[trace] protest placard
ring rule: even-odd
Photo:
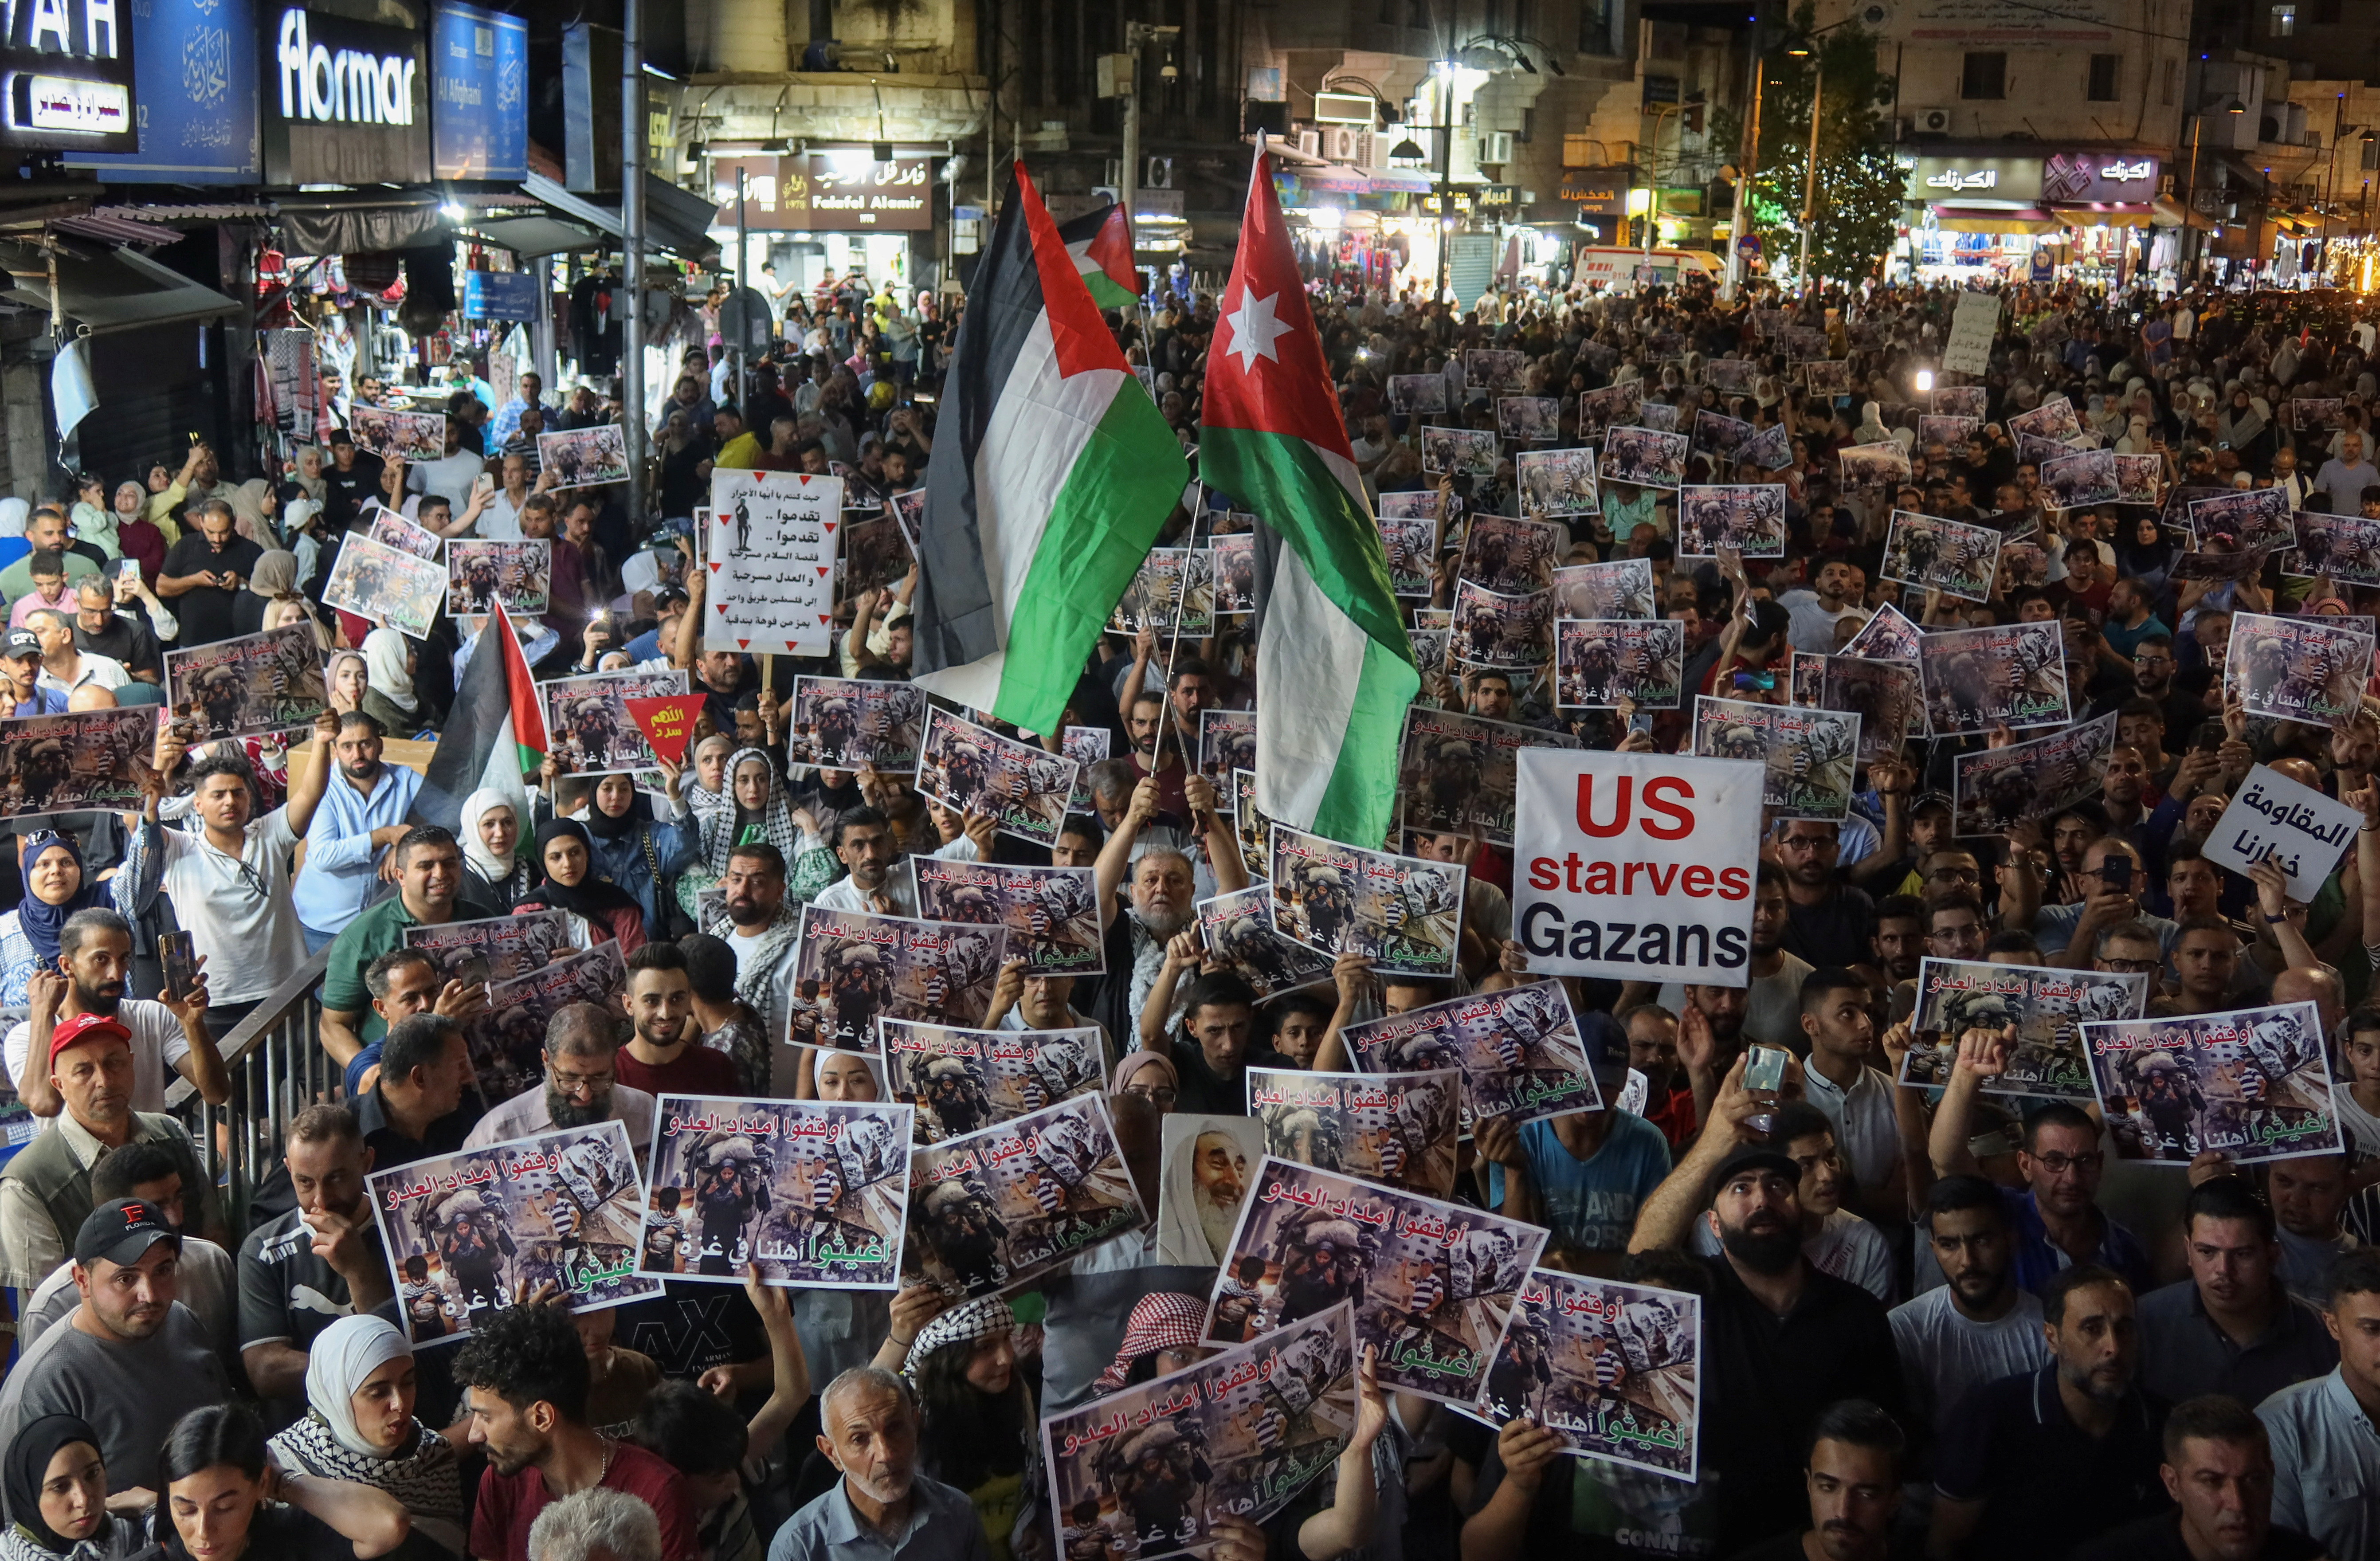
[[[574,430],[540,433],[536,439],[540,470],[552,476],[552,487],[561,489],[624,482],[629,476],[624,430],[616,424],[603,424]]]
[[[2280,774],[2266,763],[2252,767],[2203,843],[2204,859],[2243,873],[2251,863],[2272,858],[2288,876],[2289,899],[2311,903],[2362,826],[2362,810]]]
[[[2098,1101],[2119,1158],[2187,1164],[2204,1152],[2218,1152],[2236,1166],[2343,1151],[2319,1009],[2311,1001],[2206,1014],[2083,1024],[2082,1030]]]
[[[1990,348],[1997,332],[2002,300],[1998,293],[1962,290],[1957,294],[1950,331],[1945,343],[1940,366],[1944,372],[1984,375],[1990,371]],[[1981,417],[1985,389],[1982,386],[1956,387],[1961,392],[1973,391],[1972,402],[1962,395],[1957,404],[1962,411],[1972,404],[1974,417]],[[1945,410],[1942,397],[1952,393],[1953,387],[1941,387],[1935,391],[1937,410]]]
[[[1624,558],[1609,562],[1562,567],[1553,572],[1553,616],[1557,618],[1650,620],[1656,618],[1654,584],[1650,559]]]
[[[1553,567],[1562,545],[1563,528],[1550,522],[1486,514],[1472,515],[1466,528],[1457,574],[1488,591],[1509,595],[1533,591],[1550,586]]]
[[[503,917],[406,927],[403,946],[426,953],[437,968],[442,982],[457,979],[474,959],[485,959],[488,968],[482,981],[492,983],[508,982],[575,953],[569,912],[553,910],[518,910]]]
[[[1534,979],[1517,986],[1448,1000],[1392,1016],[1344,1025],[1340,1034],[1350,1055],[1366,1074],[1387,1074],[1457,1067],[1463,1075],[1461,1119],[1466,1131],[1482,1116],[1507,1116],[1516,1127],[1533,1120],[1600,1109],[1604,1101],[1573,1013],[1560,982]]]
[[[350,408],[348,431],[358,449],[385,459],[395,457],[412,463],[432,462],[446,456],[447,414],[395,411],[358,401]]]
[[[490,985],[486,1010],[463,1021],[467,1042],[482,1097],[491,1107],[528,1089],[540,1087],[544,1070],[543,1051],[549,1021],[557,1011],[575,1003],[597,1003],[625,1018],[625,963],[616,940],[607,940],[583,951],[560,951],[546,963]]]
[[[2374,637],[2368,619],[2329,621],[2241,613],[2235,615],[2224,671],[2224,687],[2239,692],[2247,714],[2335,727],[2353,717],[2360,709],[2362,690],[2373,671]]]
[[[679,667],[659,672],[619,671],[552,679],[538,685],[554,760],[573,774],[635,774],[656,768],[655,751],[644,730],[625,707],[629,699],[662,699],[688,695],[688,674]]]
[[[399,511],[382,504],[375,504],[367,511],[370,520],[366,533],[374,541],[420,558],[434,559],[439,558],[444,539],[418,524]]]
[[[692,694],[629,696],[622,701],[626,714],[634,721],[658,760],[683,766],[695,725],[702,713],[706,696]]]
[[[1508,1329],[1486,1374],[1477,1407],[1496,1425],[1522,1417],[1560,1435],[1569,1455],[1607,1461],[1692,1482],[1699,1470],[1701,1297],[1690,1293],[1539,1269],[1524,1280]]]
[[[919,759],[927,705],[924,691],[910,683],[801,676],[795,682],[787,738],[790,762],[849,770],[867,762],[880,771],[912,771]]]
[[[1528,747],[1577,748],[1580,740],[1568,735],[1447,711],[1409,710],[1402,745],[1399,787],[1404,829],[1435,833],[1478,830],[1485,839],[1509,845],[1513,826],[1517,753]]]
[[[1372,1075],[1249,1067],[1245,1069],[1247,1109],[1262,1129],[1263,1153],[1436,1198],[1453,1196],[1463,1091],[1462,1072],[1454,1067]]]
[[[485,615],[500,601],[508,613],[522,616],[540,616],[549,610],[551,596],[551,541],[547,539],[492,540],[459,538],[449,543],[444,559],[448,613],[458,616]]]
[[[1550,589],[1516,595],[1500,594],[1465,579],[1457,581],[1449,651],[1455,660],[1472,665],[1507,668],[1541,665],[1550,658]]]
[[[1555,706],[1559,709],[1615,708],[1624,701],[1645,710],[1677,709],[1682,701],[1685,625],[1676,620],[1597,620],[1560,619],[1555,622]]]
[[[1996,836],[2028,820],[2053,817],[2082,799],[2101,794],[2117,729],[2117,712],[2029,741],[1955,755],[1953,764],[1954,835],[1963,837]]]
[[[704,560],[710,572],[701,640],[705,650],[811,656],[830,653],[838,552],[833,533],[840,523],[845,484],[831,476],[719,468],[711,475],[712,520]]]
[[[1923,587],[1938,587],[1947,594],[1973,601],[1985,601],[1992,591],[2003,537],[1998,530],[1896,509],[1892,514],[1880,570],[1883,579]]]
[[[1694,708],[1694,751],[1699,757],[1762,762],[1767,775],[1763,802],[1776,817],[1837,821],[1847,815],[1857,761],[1861,718],[1858,714],[1802,706],[1782,706],[1697,696]]]
[[[2016,730],[2065,724],[2071,718],[2061,629],[2055,621],[2035,621],[1965,629],[1946,629],[1924,633],[1917,650],[1932,730],[1937,736],[1987,732],[1996,726]]]
[[[919,1277],[953,1296],[972,1297],[1017,1288],[1089,1248],[1148,1224],[1140,1196],[1124,1165],[1103,1096],[1091,1091],[1011,1121],[915,1149],[911,1160],[907,1259]]]
[[[144,784],[149,775],[159,716],[153,709],[131,707],[0,720],[0,818],[85,810],[137,811],[142,804]]]
[[[1008,930],[1007,957],[1024,959],[1027,976],[1091,976],[1104,971],[1104,953],[1092,867],[1017,865],[913,855],[907,860],[920,913],[925,919],[979,925],[1002,925]]]
[[[1746,557],[1782,557],[1786,543],[1785,486],[1776,483],[1686,485],[1680,492],[1678,516],[1679,556],[1716,557],[1721,549],[1734,549]]]
[[[264,734],[306,726],[329,707],[322,654],[311,624],[297,623],[258,633],[164,653],[166,701],[175,713],[198,719],[200,739]]]
[[[1597,452],[1589,447],[1578,446],[1548,450],[1522,450],[1515,455],[1516,480],[1525,513],[1548,518],[1597,513],[1599,509]]]
[[[1095,1026],[1041,1031],[979,1030],[883,1018],[878,1021],[892,1098],[917,1107],[914,1136],[918,1144],[941,1141],[1029,1115],[1079,1095],[1099,1091],[1105,1079],[1102,1032]]]
[[[1272,926],[1269,886],[1260,881],[1244,889],[1195,903],[1202,945],[1208,954],[1248,982],[1260,1001],[1298,987],[1330,980],[1331,957],[1277,933]]]
[[[446,598],[447,570],[439,564],[374,542],[361,533],[350,531],[341,541],[340,550],[322,588],[322,603],[418,639],[426,639]]]
[[[796,996],[787,1041],[795,1045],[877,1053],[879,1018],[964,1026],[981,1024],[1008,944],[1006,927],[832,909],[813,904],[803,907],[795,975]]]
[[[740,1285],[751,1274],[769,1286],[885,1291],[900,1287],[913,1109],[906,1104],[695,1097],[662,1094],[655,1104],[650,1196],[641,1201],[638,1272],[652,1278]]]
[[[1322,953],[1361,952],[1382,970],[1451,975],[1456,959],[1465,873],[1463,866],[1350,847],[1277,823],[1272,828],[1269,881],[1272,893],[1274,927],[1282,934]]]
[[[1220,780],[1235,768],[1253,769],[1256,762],[1257,738],[1255,711],[1209,709],[1198,712],[1197,733],[1197,772],[1212,780]]]
[[[2146,973],[2108,972],[1929,957],[1921,959],[1915,1008],[1910,1018],[1911,1043],[1898,1077],[1903,1085],[1930,1088],[1948,1085],[1961,1039],[1971,1029],[2003,1034],[2012,1026],[2016,1035],[1998,1073],[1984,1081],[1984,1092],[2019,1097],[2088,1101],[2095,1098],[2080,1026],[2086,1022],[2138,1018],[2150,996]]]
[[[921,795],[957,813],[990,816],[998,831],[1045,848],[1056,839],[1079,768],[1075,761],[1034,745],[1019,742],[933,707],[929,710],[914,783]]]
[[[1906,735],[1912,727],[1922,727],[1925,713],[1922,688],[1917,667],[1912,663],[1848,655],[1811,655],[1794,652],[1791,703],[1855,715],[1859,718],[1858,762],[1863,764],[1898,759]]]

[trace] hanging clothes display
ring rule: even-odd
[[[614,310],[615,291],[621,284],[608,266],[604,271],[583,278],[571,289],[569,312],[570,355],[577,361],[583,373],[606,376],[617,374],[624,344],[624,309]]]

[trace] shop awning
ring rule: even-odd
[[[1983,234],[2046,234],[2060,231],[2062,224],[2048,212],[2036,208],[2007,208],[1975,209],[1938,206],[1934,209],[1935,226],[1944,231]]]
[[[236,300],[188,278],[130,249],[119,247],[103,250],[79,249],[60,255],[57,269],[58,301],[65,314],[97,334],[207,319],[239,311]],[[47,312],[51,306],[48,255],[33,245],[0,243],[0,267],[8,274],[8,286],[0,294],[7,302]]]
[[[650,176],[644,180],[647,248],[698,260],[715,254],[719,247],[707,231],[717,212],[714,201]],[[523,181],[522,189],[572,223],[616,242],[624,236],[617,197],[610,199],[570,192],[555,180],[532,173]],[[605,247],[599,241],[564,246],[572,250]],[[506,226],[500,222],[483,226],[483,231]],[[543,249],[540,253],[561,252],[561,249]],[[548,231],[548,239],[559,236]]]
[[[2204,231],[2211,230],[2215,225],[2211,219],[2201,213],[2189,210],[2169,197],[2160,196],[2151,205],[2155,226],[2172,227],[2191,227]]]
[[[2099,226],[2129,228],[2150,226],[2155,216],[2149,206],[2134,204],[2056,204],[2048,209],[2067,226],[2081,227]]]
[[[476,221],[470,225],[471,230],[524,259],[536,259],[562,253],[598,250],[611,242],[592,227],[543,215]]]

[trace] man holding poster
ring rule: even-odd
[[[1727,986],[1746,986],[1765,765],[1756,761],[1528,748],[1518,754],[1516,864],[1512,898],[1514,936],[1528,956],[1531,973]]]

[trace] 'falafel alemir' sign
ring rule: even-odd
[[[1530,973],[1745,987],[1762,820],[1763,765],[1756,762],[1657,754],[1531,749],[1519,752],[1512,933],[1528,956]]]

